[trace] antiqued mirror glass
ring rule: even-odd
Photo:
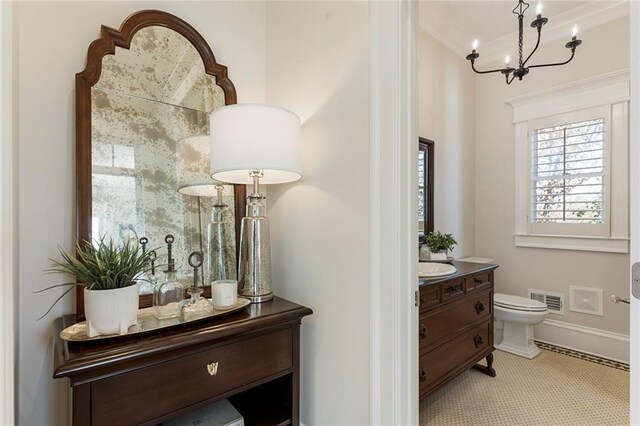
[[[206,73],[201,56],[189,40],[173,30],[159,26],[149,26],[134,33],[129,49],[117,47],[113,55],[103,56],[100,78],[91,90],[91,239],[110,237],[117,241],[138,241],[142,237],[148,238],[148,249],[155,249],[158,255],[158,278],[162,279],[167,253],[164,239],[167,234],[174,234],[173,255],[176,261],[178,279],[187,287],[194,270],[186,263],[189,253],[196,250],[208,251],[207,226],[212,219],[212,205],[216,202],[214,182],[209,176],[209,113],[225,104],[225,92],[216,83],[216,77]],[[222,201],[226,204],[225,243],[232,258],[228,260],[235,278],[235,206],[233,185],[224,185]],[[204,196],[186,195],[177,190],[196,184]],[[141,294],[153,292],[149,284],[140,286]],[[203,269],[204,281],[208,285],[207,271]]]

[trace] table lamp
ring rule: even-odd
[[[242,220],[238,272],[238,291],[240,295],[249,299],[253,303],[265,302],[272,299],[270,257],[269,231],[264,202],[265,197],[259,193],[259,184],[274,184],[292,182],[301,178],[300,167],[300,148],[299,144],[300,120],[296,114],[283,108],[261,104],[240,104],[227,106],[214,111],[210,116],[211,136],[211,177],[219,181],[238,184],[253,184],[253,191],[247,198],[246,216]]]
[[[192,249],[204,251],[204,264],[203,285],[208,286],[212,281],[236,278],[235,261],[235,245],[229,244],[234,238],[229,238],[228,233],[233,230],[233,225],[230,220],[231,216],[228,205],[224,203],[223,197],[233,197],[233,187],[211,179],[209,171],[210,143],[210,135],[197,135],[181,140],[178,146],[177,176],[178,180],[178,192],[184,195],[197,197],[197,225],[200,236],[199,247],[192,247]],[[211,216],[204,234],[201,218],[202,211],[200,197],[211,198]]]

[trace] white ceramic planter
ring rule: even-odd
[[[435,252],[430,253],[430,260],[437,260],[442,261],[447,260],[447,252],[445,251],[441,252]]]
[[[88,337],[94,337],[99,335],[118,334],[122,335],[127,333],[128,328],[137,322],[137,316],[139,300],[138,289],[138,283],[131,286],[123,288],[108,290],[90,290],[84,289],[84,307],[87,325],[87,331]]]

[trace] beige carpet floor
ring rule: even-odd
[[[534,425],[629,425],[629,372],[543,349],[539,356],[532,360],[495,350],[494,367],[497,373],[496,379],[489,377],[476,370],[467,371],[421,402],[420,407],[420,424],[432,426],[477,425],[505,426]]]

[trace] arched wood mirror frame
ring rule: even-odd
[[[92,197],[92,106],[91,93],[92,87],[98,83],[102,70],[102,59],[107,55],[114,55],[117,47],[129,49],[134,35],[143,28],[154,26],[161,26],[179,33],[193,45],[202,59],[205,73],[216,78],[216,84],[222,88],[226,106],[237,103],[235,87],[227,75],[227,68],[217,62],[211,49],[205,40],[193,27],[183,20],[166,12],[155,10],[138,11],[124,20],[119,30],[105,26],[101,26],[101,36],[89,45],[85,70],[76,75],[76,194],[76,229],[77,241],[83,244],[91,238]],[[239,246],[241,220],[244,214],[246,201],[246,190],[244,185],[234,185],[235,209],[236,257]],[[76,315],[78,319],[84,319],[84,308],[83,291],[76,289]],[[140,307],[151,306],[151,295],[140,295]],[[205,295],[210,298],[210,288],[206,286]]]

